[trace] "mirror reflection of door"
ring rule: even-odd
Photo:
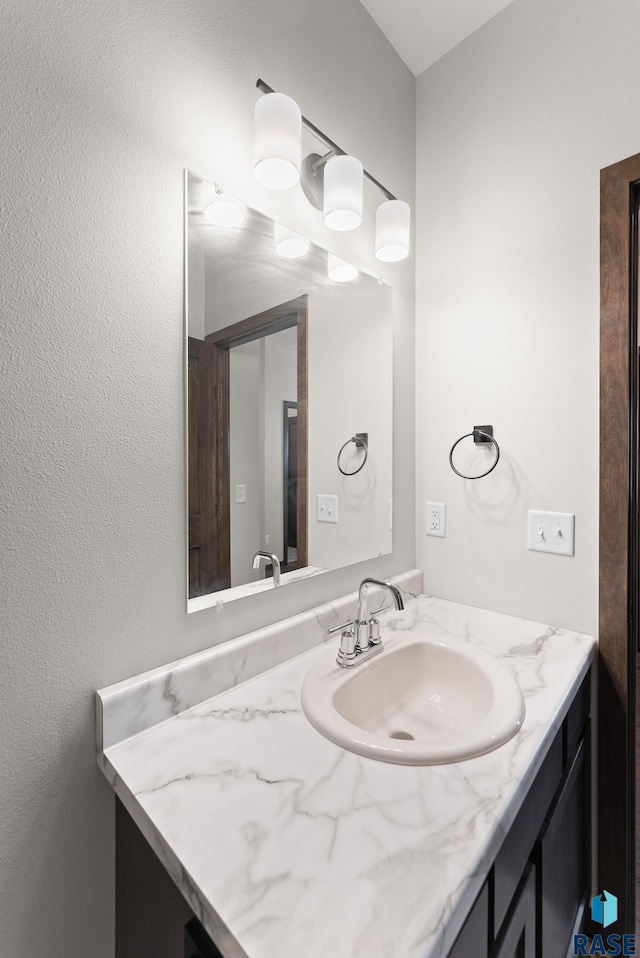
[[[284,560],[286,564],[286,572],[300,567],[297,552],[297,402],[283,401],[283,524]]]
[[[205,336],[205,340],[189,340],[189,598],[247,583],[263,572],[252,570],[252,556],[259,548],[277,554],[284,572],[307,565],[307,296],[303,296]],[[295,430],[282,434],[282,402],[295,408]],[[291,476],[285,481],[283,467],[285,443]]]

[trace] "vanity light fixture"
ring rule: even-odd
[[[376,256],[379,260],[387,262],[397,262],[407,257],[409,250],[410,226],[410,207],[406,202],[399,200],[387,200],[378,207],[376,213],[376,226],[375,249]]]
[[[221,191],[216,188],[216,193],[219,194],[213,202],[206,207],[203,212],[207,220],[216,226],[224,228],[232,228],[241,226],[245,218],[245,212],[243,204],[238,201],[227,196],[221,195]]]
[[[299,258],[307,254],[310,249],[310,241],[305,237],[275,222],[274,227],[274,233],[275,249],[278,254],[288,258]]]
[[[271,189],[282,190],[293,187],[299,180],[300,174],[302,119],[300,109],[294,100],[284,94],[270,92],[256,102],[254,113],[254,174],[259,183]]]
[[[341,283],[349,282],[357,278],[359,274],[359,269],[329,251],[328,256],[328,275],[331,280]]]
[[[324,173],[324,201],[323,208],[325,226],[337,231],[347,231],[357,228],[362,220],[363,190],[363,166],[356,157],[345,155],[335,155],[327,161]]]
[[[325,224],[331,229],[344,231],[356,228],[362,221],[363,178],[367,179],[386,197],[376,213],[375,251],[377,259],[387,262],[399,261],[409,254],[410,206],[399,200],[367,171],[355,157],[350,156],[304,116],[291,98],[277,93],[260,78],[255,85],[265,95],[256,102],[254,117],[254,172],[260,183],[275,189],[286,189],[299,181],[305,196],[311,205],[323,212]],[[312,153],[301,160],[301,130],[302,126],[327,147],[327,154]]]

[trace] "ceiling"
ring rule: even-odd
[[[360,0],[401,57],[416,76],[507,6],[513,0]]]

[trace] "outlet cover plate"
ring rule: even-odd
[[[426,502],[426,534],[431,536],[446,538],[446,503]]]
[[[570,556],[574,556],[575,532],[575,514],[547,512],[528,510],[528,549],[532,551],[538,551]]]

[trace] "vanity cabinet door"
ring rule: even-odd
[[[577,916],[587,892],[590,859],[588,825],[589,820],[588,763],[587,759],[589,736],[588,732],[577,751],[536,845],[534,856],[539,873],[541,921],[541,953],[544,958],[565,958]]]
[[[493,925],[496,935],[500,932],[536,841],[563,777],[563,738],[560,732],[555,738],[513,825],[508,833],[496,858],[494,868]]]
[[[224,958],[209,937],[198,920],[194,917],[185,927],[185,945],[184,958]]]
[[[493,946],[491,952],[491,958],[535,958],[536,948],[536,872],[535,865],[530,862],[525,869],[523,877],[515,897],[512,903],[500,934]]]
[[[489,903],[488,882],[485,882],[452,948],[448,954],[448,958],[488,958],[489,926]]]

